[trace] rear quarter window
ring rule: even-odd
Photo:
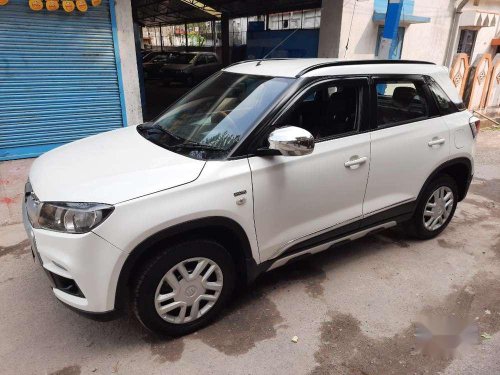
[[[461,101],[461,106],[454,103],[436,81],[430,77],[426,77],[426,81],[428,82],[428,85],[434,99],[435,100],[441,115],[446,115],[460,111],[462,106],[465,110],[465,107]]]

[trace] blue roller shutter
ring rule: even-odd
[[[46,10],[35,12],[28,7],[28,0],[10,0],[6,6],[0,7],[0,160],[5,160],[37,156],[46,151],[63,144],[91,135],[123,126],[122,108],[109,1],[105,0],[100,7],[89,6],[87,13],[78,12],[67,13],[61,8],[53,13]]]

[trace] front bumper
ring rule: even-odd
[[[107,313],[114,310],[115,298],[118,276],[126,258],[126,254],[93,232],[82,234],[69,234],[46,230],[32,228],[23,204],[23,218],[25,229],[30,240],[34,254],[49,277],[52,289],[56,297],[62,302],[77,310],[90,313]]]

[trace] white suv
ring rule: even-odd
[[[130,305],[138,318],[148,329],[173,335],[185,334],[206,324],[218,314],[237,286],[252,281],[260,273],[283,265],[303,255],[312,254],[400,223],[415,237],[425,239],[438,235],[449,224],[458,202],[466,196],[473,173],[473,149],[480,122],[465,109],[444,68],[429,63],[406,61],[345,61],[329,59],[247,61],[230,66],[199,85],[152,122],[90,137],[48,152],[34,162],[26,188],[25,223],[34,254],[49,276],[55,297],[75,309],[96,315],[121,310]]]

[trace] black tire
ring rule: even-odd
[[[455,180],[448,175],[444,174],[439,176],[429,183],[424,189],[421,194],[415,211],[412,217],[405,227],[407,233],[416,238],[423,240],[433,238],[440,234],[448,225],[452,218],[456,209],[458,198],[458,189]],[[446,220],[440,227],[434,230],[430,230],[425,227],[423,219],[424,219],[424,212],[426,204],[433,193],[441,187],[447,187],[452,191],[453,197],[453,205],[450,213]]]
[[[172,336],[181,336],[195,331],[208,324],[218,315],[232,295],[236,281],[235,266],[232,258],[225,248],[216,242],[208,240],[195,240],[174,245],[144,264],[140,269],[132,292],[132,309],[135,315],[142,325],[152,332]],[[198,257],[206,258],[216,263],[222,272],[223,278],[222,290],[216,302],[205,314],[190,322],[179,324],[169,322],[163,319],[156,310],[155,303],[155,296],[156,290],[161,280],[170,269],[182,261]]]

